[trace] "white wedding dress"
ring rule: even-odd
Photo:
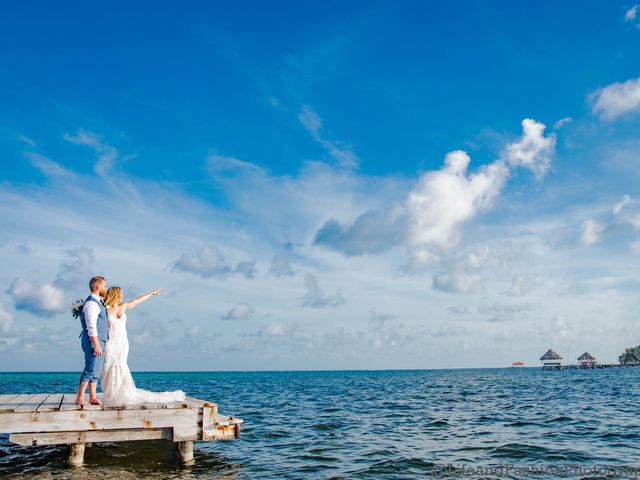
[[[126,327],[126,312],[119,318],[113,314],[108,314],[109,332],[109,338],[106,348],[102,379],[101,380],[103,393],[102,400],[104,404],[118,404],[163,403],[185,400],[185,393],[181,390],[169,392],[154,392],[136,388],[134,381],[127,363],[129,350],[129,344]]]

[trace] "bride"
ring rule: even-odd
[[[124,303],[121,287],[112,287],[107,290],[104,302],[108,315],[109,331],[109,338],[106,351],[102,379],[103,403],[110,404],[127,404],[151,402],[160,403],[166,403],[176,401],[181,401],[185,399],[185,393],[181,390],[169,392],[153,392],[137,388],[136,387],[127,363],[129,348],[126,326],[127,317],[126,312],[153,296],[158,295],[160,291],[156,290]]]

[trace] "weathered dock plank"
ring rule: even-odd
[[[0,395],[0,405],[2,405],[4,403],[9,402],[18,396],[20,394],[4,394]]]
[[[4,403],[0,406],[0,412],[13,412],[13,410],[34,396],[36,394],[20,394],[11,400]]]
[[[45,401],[38,406],[36,411],[40,412],[43,411],[56,411],[60,409],[60,406],[64,396],[63,394],[50,394]]]
[[[219,414],[217,404],[190,397],[181,402],[114,405],[75,405],[76,393],[44,393],[40,394],[0,394],[0,433],[9,433],[11,442],[27,446],[71,444],[69,463],[74,466],[82,466],[85,444],[90,443],[130,441],[135,440],[167,440],[175,442],[177,455],[185,464],[193,461],[193,441],[221,440],[239,437],[242,420]]]
[[[15,408],[14,407],[14,412],[31,412],[36,410],[47,398],[51,394],[35,394],[24,402]]]
[[[76,399],[77,395],[75,394],[70,394],[68,393],[63,395],[63,399],[59,407],[59,411],[67,411],[80,410],[81,406],[75,404]]]
[[[83,410],[74,411],[32,412],[14,412],[10,415],[1,415],[9,418],[0,418],[0,433],[56,432],[62,431],[95,430],[133,428],[187,427],[198,424],[198,413],[197,409],[127,410],[110,411],[106,410]]]
[[[128,441],[157,440],[172,440],[173,433],[171,428],[155,428],[142,430],[138,429],[107,430],[101,431],[64,432],[52,433],[31,433],[11,434],[9,440],[14,443],[25,446],[36,446],[85,443],[117,442]]]

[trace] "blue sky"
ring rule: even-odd
[[[640,343],[636,275],[640,253],[640,142],[636,136],[640,122],[640,8],[629,2],[468,2],[458,4],[419,2],[184,2],[174,5],[27,2],[0,7],[0,66],[0,223],[0,361],[4,370],[78,369],[81,359],[75,324],[66,307],[85,293],[87,278],[101,272],[132,295],[160,287],[164,294],[130,315],[133,369],[427,368],[506,365],[519,359],[531,364],[550,346],[573,359],[585,350],[608,362],[626,347]]]

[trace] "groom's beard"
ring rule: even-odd
[[[98,293],[100,297],[104,298],[105,296],[106,298],[106,288],[102,288]]]

